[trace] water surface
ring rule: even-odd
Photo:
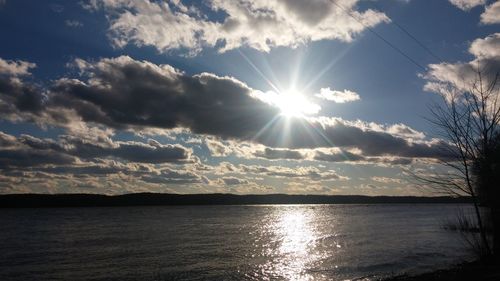
[[[382,204],[378,205],[284,205],[230,206],[169,206],[147,207],[13,209],[0,209],[0,280],[296,280],[343,280],[365,277],[369,278],[401,273],[418,273],[448,266],[472,258],[457,233],[447,231],[442,228],[444,221],[454,217],[458,209],[467,207],[442,204]]]

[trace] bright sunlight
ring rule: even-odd
[[[293,89],[277,93],[271,92],[271,102],[280,109],[282,115],[288,117],[302,117],[306,115],[316,114],[320,111],[321,107],[311,102],[302,94],[298,91]]]

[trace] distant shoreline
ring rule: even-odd
[[[116,206],[135,206],[184,205],[253,205],[276,204],[421,204],[444,203],[471,203],[470,198],[466,197],[457,198],[444,196],[438,197],[392,196],[335,195],[294,195],[280,194],[258,195],[214,194],[180,194],[158,193],[130,193],[132,194],[114,195],[84,194],[12,194],[0,195],[0,208],[57,207],[93,207]]]

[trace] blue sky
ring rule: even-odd
[[[258,1],[159,1],[95,0],[75,2],[59,1],[0,1],[0,86],[2,147],[0,151],[0,193],[30,192],[61,192],[118,193],[143,191],[189,193],[221,192],[246,193],[391,194],[421,194],[408,179],[404,171],[415,169],[438,170],[444,145],[425,118],[429,116],[428,105],[439,100],[444,86],[460,87],[460,81],[471,80],[470,65],[499,66],[499,42],[500,2],[479,0],[421,1],[382,0],[378,1]]]

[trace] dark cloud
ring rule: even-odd
[[[71,175],[75,177],[88,176],[100,176],[121,173],[130,174],[130,168],[124,165],[114,165],[110,163],[103,164],[95,163],[89,163],[91,164],[77,165],[65,165],[53,167],[41,167],[36,170],[41,171],[51,175]]]
[[[1,132],[0,133],[0,169],[8,169],[32,167],[51,164],[56,165],[71,164],[75,162],[76,158],[70,155],[64,154],[52,149],[51,147],[47,146],[42,150],[33,148],[22,144],[19,139],[14,136]]]
[[[224,184],[227,185],[236,185],[245,184],[249,184],[249,181],[244,179],[242,179],[235,177],[225,177],[221,179]]]
[[[52,90],[52,105],[73,108],[85,121],[98,123],[117,128],[136,126],[144,126],[162,128],[170,128],[183,127],[191,129],[195,133],[217,135],[223,137],[249,137],[253,135],[278,113],[277,109],[270,106],[251,96],[251,89],[235,79],[207,74],[202,74],[190,77],[168,66],[157,66],[150,63],[133,60],[127,56],[114,59],[105,59],[94,65],[84,64],[83,68],[93,80],[84,82],[62,78]]]
[[[449,146],[445,143],[437,141],[433,142],[414,142],[408,139],[392,134],[385,130],[370,128],[368,124],[351,122],[339,119],[311,119],[307,120],[298,118],[287,122],[288,124],[275,123],[275,126],[270,126],[268,132],[260,135],[256,140],[261,143],[271,147],[306,148],[331,147],[348,148],[357,148],[361,150],[363,156],[377,156],[390,155],[404,157],[419,157],[442,158],[449,156]],[[286,133],[286,138],[280,135]]]
[[[315,25],[322,21],[326,17],[330,14],[333,7],[330,1],[326,0],[312,0],[305,2],[301,0],[284,0],[283,2],[288,10],[295,15],[301,20],[310,25]]]
[[[381,126],[374,128],[360,121],[351,122],[336,118],[290,118],[281,116],[278,109],[260,99],[264,94],[250,88],[243,83],[233,78],[217,76],[205,73],[193,76],[189,76],[167,65],[157,65],[144,61],[138,61],[125,56],[112,59],[105,59],[92,63],[76,59],[75,64],[86,79],[78,80],[65,78],[58,80],[50,90],[47,99],[40,99],[40,95],[27,95],[29,102],[20,102],[18,97],[23,94],[6,93],[1,97],[17,97],[13,102],[18,110],[27,111],[55,122],[69,122],[75,118],[91,124],[99,124],[118,129],[132,129],[139,130],[151,128],[171,129],[180,127],[189,129],[194,133],[211,135],[226,139],[233,139],[261,143],[273,149],[262,152],[259,157],[299,159],[299,153],[275,149],[282,148],[292,149],[325,147],[356,148],[361,150],[363,156],[377,156],[390,155],[404,157],[429,157],[441,158],[446,156],[446,144],[437,142],[412,141],[419,133],[406,127],[403,136],[401,129],[388,128]],[[150,161],[158,163],[173,158],[182,158],[187,155],[180,146],[156,147],[149,144],[131,144],[121,143],[118,147],[107,149],[86,145],[82,150],[91,155],[115,156],[131,161],[146,162]],[[45,108],[43,113],[39,113],[41,107]]]
[[[164,169],[158,174],[150,174],[142,176],[141,180],[146,182],[159,184],[174,183],[178,184],[195,183],[205,183],[209,181],[206,178],[197,174],[193,172],[187,171],[177,171],[169,169]]]
[[[296,150],[283,149],[279,149],[265,148],[264,150],[255,152],[254,155],[255,156],[259,157],[273,160],[276,159],[284,159],[297,160],[304,159],[305,156],[300,152]]]
[[[5,116],[25,111],[35,113],[41,111],[42,109],[44,95],[41,93],[40,89],[33,85],[27,85],[17,78],[8,77],[0,75],[0,105],[1,115]]]
[[[106,141],[96,142],[64,135],[57,140],[37,138],[29,135],[23,135],[16,137],[0,132],[0,142],[2,146],[0,150],[0,171],[5,177],[5,186],[11,186],[15,179],[26,180],[23,184],[43,184],[48,186],[57,184],[47,180],[67,181],[76,185],[82,184],[86,186],[92,184],[99,186],[98,181],[113,182],[120,178],[128,182],[133,181],[138,181],[150,184],[171,184],[208,183],[208,179],[184,168],[180,170],[155,164],[166,163],[193,163],[190,159],[191,151],[179,145],[163,145],[153,140],[147,143],[133,142],[115,142],[110,139]],[[115,161],[115,157],[127,161]]]
[[[210,74],[187,76],[168,66],[158,66],[147,62],[137,61],[127,57],[120,57],[115,59],[104,59],[97,63],[80,62],[81,70],[86,71],[91,80],[85,82],[65,79],[59,81],[53,89],[55,104],[69,106],[75,110],[87,121],[99,123],[118,128],[130,126],[145,126],[165,128],[185,127],[195,133],[214,135],[219,137],[255,141],[274,148],[281,147],[292,148],[341,147],[356,147],[362,150],[363,154],[372,156],[388,154],[409,157],[440,157],[443,153],[439,145],[426,143],[410,143],[407,139],[391,134],[386,131],[377,131],[338,119],[312,119],[280,117],[278,109],[256,98],[255,90],[232,78],[220,77]]]
[[[46,151],[40,151],[28,149],[20,148],[18,149],[0,149],[0,169],[5,169],[21,167],[30,167],[43,165],[50,164],[58,165],[67,164],[71,164],[75,162],[75,158],[71,156],[63,154],[48,150]]]
[[[180,162],[191,160],[191,150],[180,145],[176,144],[175,145],[169,144],[163,145],[154,140],[150,140],[146,143],[130,141],[126,142],[120,141],[115,142],[111,140],[104,142],[99,142],[66,135],[60,136],[59,142],[49,139],[41,139],[26,135],[22,135],[19,140],[24,144],[35,149],[49,149],[87,159],[92,158],[98,158],[113,157],[133,162],[150,163],[157,163]]]
[[[109,146],[82,141],[79,139],[68,136],[64,138],[65,143],[70,143],[70,148],[66,148],[66,152],[84,158],[107,157],[111,157],[120,158],[131,162],[152,163],[163,163],[188,161],[191,157],[191,150],[177,144],[174,145],[170,144],[163,145],[151,139],[147,144],[145,143],[129,141],[130,142],[114,142]]]
[[[321,151],[316,151],[313,158],[314,160],[330,162],[339,162],[362,161],[366,159],[364,156],[356,154],[346,151],[341,151],[334,153],[328,153]]]
[[[17,140],[14,136],[4,133],[0,131],[0,147],[4,148],[14,146],[17,144]]]
[[[42,139],[27,135],[22,135],[18,138],[4,133],[0,133],[0,141],[2,148],[0,151],[0,167],[12,167],[21,166],[25,167],[46,164],[69,164],[75,162],[75,159],[87,159],[92,160],[96,158],[119,158],[128,161],[133,162],[157,164],[162,163],[186,163],[195,161],[192,157],[191,150],[178,144],[174,145],[168,144],[164,145],[150,139],[148,143],[134,142],[115,142],[109,139],[108,142],[97,142],[93,141],[66,135],[60,136],[58,141],[50,139]]]

